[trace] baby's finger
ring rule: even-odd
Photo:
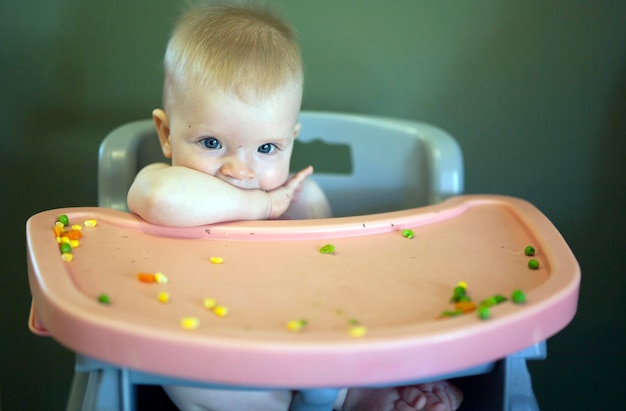
[[[312,166],[308,166],[294,175],[294,177],[296,177],[302,181],[313,174],[313,168]]]
[[[294,190],[298,187],[299,187],[302,182],[313,173],[313,168],[314,167],[310,166],[295,174],[289,179],[285,185],[289,187]]]

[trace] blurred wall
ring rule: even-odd
[[[582,265],[583,279],[578,315],[571,325],[548,342],[549,359],[531,364],[537,396],[544,409],[610,409],[621,403],[622,373],[626,368],[625,333],[621,295],[626,285],[623,260],[626,195],[625,169],[626,95],[626,1],[512,1],[478,0],[467,2],[344,0],[289,1],[272,0],[299,30],[307,71],[304,109],[336,110],[414,119],[433,123],[452,133],[462,146],[466,163],[466,192],[471,193],[499,193],[525,198],[542,210],[561,231]],[[0,277],[1,329],[0,402],[2,410],[61,410],[64,406],[72,373],[73,355],[52,340],[31,336],[26,326],[30,298],[25,267],[24,224],[28,217],[47,208],[96,205],[96,160],[98,144],[107,131],[127,121],[148,117],[161,98],[161,59],[168,33],[184,2],[175,0],[86,2],[81,0],[29,1],[6,0],[0,3],[0,177],[4,226],[0,256],[7,270]]]

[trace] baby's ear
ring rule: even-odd
[[[171,158],[172,156],[170,141],[170,132],[169,121],[166,113],[161,109],[155,109],[152,113],[162,150],[163,154],[166,158]]]
[[[294,138],[297,138],[301,130],[301,123],[297,123],[294,128]]]

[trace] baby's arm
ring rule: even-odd
[[[283,186],[268,192],[261,190],[246,190],[235,187],[217,178],[189,168],[162,164],[152,164],[139,172],[129,191],[127,200],[129,209],[151,223],[170,226],[196,226],[235,220],[254,220],[278,218],[287,210],[296,191],[307,177],[312,174],[312,168],[308,167],[291,177]]]

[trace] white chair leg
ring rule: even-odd
[[[504,410],[509,411],[539,411],[539,407],[532,388],[532,380],[527,367],[527,360],[532,359],[544,359],[546,356],[546,346],[545,342],[541,342],[518,353],[513,354],[506,358],[504,362],[505,372],[505,396],[504,394],[505,403]]]
[[[66,407],[66,411],[81,411],[84,401],[87,383],[89,377],[88,373],[84,372],[75,372],[73,376],[70,392],[68,400]]]
[[[128,374],[128,370],[117,368],[83,356],[78,356],[66,411],[134,411],[134,395]]]

